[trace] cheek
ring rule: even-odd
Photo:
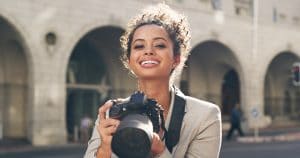
[[[128,59],[128,65],[130,69],[134,68],[136,63],[135,60],[135,56],[131,54],[129,58]]]
[[[173,51],[169,51],[168,54],[167,52],[165,57],[169,59],[169,61],[173,63],[174,62],[176,61],[176,57],[174,56]]]
[[[129,58],[128,63],[129,68],[132,69],[132,60],[133,59]]]

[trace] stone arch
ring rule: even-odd
[[[2,138],[13,138],[30,139],[30,115],[32,107],[32,91],[30,91],[31,82],[32,74],[32,57],[28,45],[25,40],[24,35],[20,28],[22,28],[15,20],[14,18],[5,14],[2,11],[0,14],[0,47],[1,49],[0,56],[0,112],[1,117],[0,123],[2,127]]]
[[[120,60],[121,50],[119,39],[122,34],[123,34],[124,30],[118,27],[110,26],[102,26],[92,30],[85,34],[75,45],[71,55],[66,73],[67,102],[66,109],[66,114],[67,128],[69,136],[69,140],[74,140],[74,128],[80,126],[80,120],[84,115],[88,115],[91,119],[95,120],[97,116],[98,107],[104,103],[109,98],[123,97],[128,95],[134,87],[130,87],[135,84],[128,77],[128,73],[123,66]]]
[[[123,30],[125,29],[123,29],[125,25],[123,24],[118,25],[109,23],[109,20],[100,20],[95,23],[93,23],[85,25],[78,30],[77,33],[74,34],[66,45],[65,50],[65,54],[62,56],[63,60],[63,65],[67,65],[69,61],[69,59],[72,54],[72,52],[74,48],[78,43],[81,39],[83,37],[94,30],[97,30],[98,28],[105,27],[111,27],[118,28]],[[63,74],[65,74],[67,70],[67,67],[64,67],[63,72]]]
[[[277,123],[288,120],[299,119],[300,114],[300,110],[299,103],[300,98],[299,93],[300,95],[299,87],[294,86],[292,82],[292,73],[291,73],[293,62],[299,62],[300,60],[299,56],[295,53],[287,50],[288,51],[282,51],[276,54],[273,58],[268,64],[264,79],[264,108],[265,114],[270,116],[274,121],[272,122]]]
[[[222,111],[227,115],[229,109],[225,108],[236,102],[241,102],[240,87],[240,82],[243,75],[241,67],[239,62],[233,51],[226,45],[218,41],[212,40],[208,40],[202,42],[198,44],[192,49],[191,54],[188,61],[188,69],[187,69],[190,83],[189,90],[190,95],[210,101],[217,104],[221,106]],[[224,100],[224,94],[222,94],[223,89],[226,82],[225,78],[227,73],[231,72],[231,71],[236,73],[236,77],[238,77],[238,83],[234,83],[237,85],[237,89],[234,91],[238,91],[237,95],[230,103],[226,103],[226,100]],[[226,104],[227,105],[221,105]]]

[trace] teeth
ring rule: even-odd
[[[156,61],[150,60],[146,60],[148,61],[142,61],[141,65],[150,64],[158,64],[158,62]]]

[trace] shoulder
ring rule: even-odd
[[[185,96],[186,104],[188,109],[186,110],[194,110],[199,111],[199,109],[202,113],[204,112],[208,112],[213,111],[217,113],[220,113],[220,109],[218,105],[212,103],[207,101],[198,99],[193,97],[187,96]]]
[[[207,101],[202,100],[192,97],[188,96],[184,96],[184,98],[186,101],[186,114],[188,117],[197,118],[197,120],[203,120],[201,121],[207,120],[205,121],[212,120],[220,120],[221,118],[221,114],[219,106],[215,104],[211,103]]]
[[[211,122],[212,121],[216,121],[221,122],[221,114],[219,106],[210,102],[199,99],[194,97],[188,96],[182,93],[179,89],[175,87],[175,94],[180,97],[184,99],[185,99],[186,103],[185,112],[185,117],[186,121],[190,121],[194,122],[195,121],[199,123],[203,123],[205,121]]]
[[[180,97],[183,98],[186,102],[186,107],[185,111],[188,112],[199,112],[204,113],[209,112],[207,113],[212,112],[218,114],[220,114],[220,110],[219,106],[210,102],[206,101],[193,97],[183,94],[179,89],[175,87],[175,94]]]

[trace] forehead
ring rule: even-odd
[[[145,25],[141,26],[135,30],[133,37],[133,40],[138,39],[148,39],[152,38],[161,37],[167,39],[169,39],[169,36],[167,32],[164,27],[153,24],[147,24],[149,25]]]

